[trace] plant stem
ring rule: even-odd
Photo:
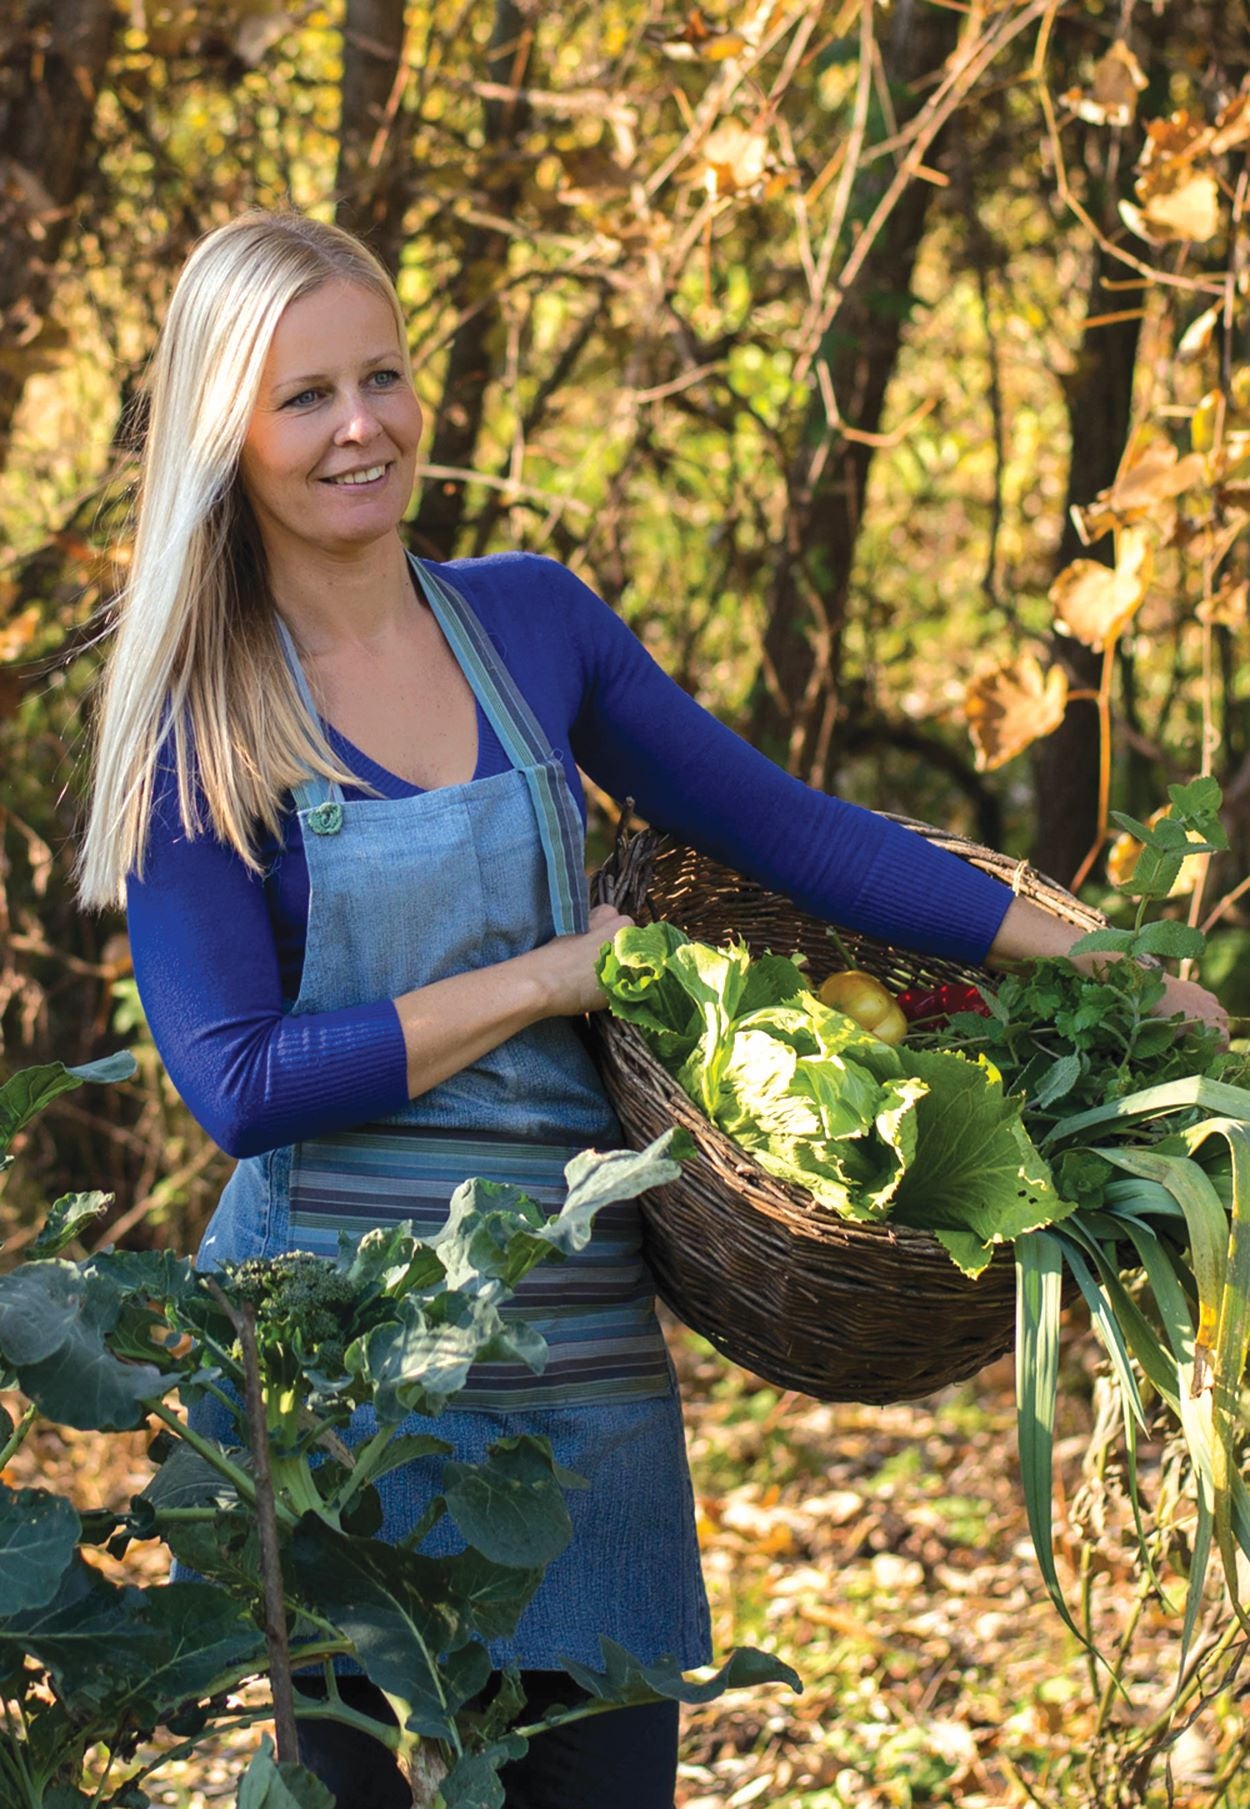
[[[242,1499],[252,1506],[256,1505],[256,1489],[252,1477],[228,1458],[218,1445],[197,1433],[182,1419],[162,1402],[145,1402],[145,1409],[157,1418],[232,1484]],[[279,1518],[289,1525],[294,1525],[295,1517],[278,1502],[277,1507]]]
[[[1095,840],[1070,884],[1070,889],[1076,894],[1087,877],[1106,841],[1110,799],[1111,762],[1111,724],[1110,713],[1111,693],[1117,637],[1111,636],[1105,645],[1100,685],[1096,698],[1099,723],[1099,783],[1098,816]]]
[[[40,1809],[35,1783],[27,1767],[24,1746],[14,1738],[10,1747],[0,1745],[0,1769],[7,1768],[11,1778],[15,1779],[21,1794],[20,1803],[15,1805],[15,1809],[23,1809],[23,1805],[29,1805],[31,1809]],[[9,1719],[9,1706],[7,1700],[4,1704],[6,1723]]]
[[[5,1468],[24,1442],[37,1416],[38,1410],[34,1403],[30,1403],[26,1408],[8,1440],[0,1450],[0,1472]]]
[[[270,1472],[268,1425],[255,1334],[254,1310],[249,1304],[238,1310],[210,1275],[207,1285],[234,1324],[242,1352],[245,1380],[248,1435],[253,1467],[265,1613],[265,1629],[273,1701],[277,1759],[298,1764],[298,1747],[275,1496]]]
[[[127,1784],[137,1785],[167,1764],[192,1753],[203,1746],[205,1735],[202,1731],[172,1747],[164,1750],[146,1763],[140,1770],[128,1777]],[[245,1727],[270,1718],[270,1706],[266,1704],[261,1707],[213,1722],[214,1728],[219,1731]]]
[[[363,1487],[370,1481],[378,1459],[385,1451],[395,1434],[396,1427],[383,1427],[354,1454],[354,1465],[343,1487],[334,1498],[333,1506],[340,1517]]]

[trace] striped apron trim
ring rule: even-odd
[[[666,1350],[653,1313],[653,1284],[642,1259],[637,1207],[630,1201],[603,1209],[588,1247],[573,1258],[541,1264],[525,1277],[502,1316],[527,1322],[548,1340],[548,1363],[540,1377],[518,1363],[479,1363],[472,1368],[467,1386],[456,1397],[456,1407],[497,1410],[648,1398],[669,1391]],[[332,1258],[337,1252],[340,1231],[356,1237],[373,1228],[409,1221],[417,1238],[428,1237],[445,1223],[450,1196],[468,1175],[517,1186],[540,1205],[554,1211],[565,1197],[564,1168],[579,1148],[473,1133],[457,1134],[411,1125],[379,1123],[295,1145],[289,1186],[290,1246]]]

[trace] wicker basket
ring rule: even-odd
[[[1015,1297],[1014,1264],[1005,1250],[975,1282],[964,1276],[930,1234],[906,1227],[845,1221],[816,1209],[807,1193],[771,1176],[705,1118],[653,1056],[636,1028],[603,1012],[591,1019],[601,1074],[630,1143],[639,1148],[676,1122],[692,1134],[698,1149],[677,1181],[642,1198],[648,1256],[660,1296],[678,1317],[738,1364],[773,1383],[824,1400],[884,1404],[916,1397],[969,1376],[1013,1346]],[[841,965],[823,923],[802,913],[790,902],[689,849],[670,845],[648,830],[619,841],[593,883],[593,894],[644,922],[666,917],[696,939],[719,943],[729,932],[742,937],[754,952],[805,953],[814,984]],[[892,819],[1010,885],[1016,893],[1080,928],[1096,927],[1104,919],[1028,866],[907,818]],[[842,937],[857,963],[894,988],[984,978],[982,971],[902,951],[848,931]]]

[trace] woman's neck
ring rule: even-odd
[[[304,652],[315,658],[350,643],[368,644],[385,638],[413,610],[414,590],[406,554],[398,534],[343,555],[315,547],[266,549],[270,590],[276,606]]]

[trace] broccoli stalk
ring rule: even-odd
[[[232,1297],[241,1305],[252,1306],[270,1453],[270,1467],[275,1493],[296,1515],[310,1510],[337,1526],[339,1516],[317,1485],[310,1460],[313,1443],[326,1422],[324,1407],[309,1433],[306,1402],[313,1389],[346,1384],[345,1350],[359,1329],[360,1290],[332,1261],[296,1250],[270,1259],[250,1259],[228,1269]],[[343,1399],[344,1418],[351,1401]]]

